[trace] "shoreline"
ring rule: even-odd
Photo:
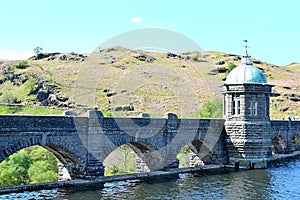
[[[87,190],[97,189],[103,187],[105,183],[122,181],[131,180],[136,180],[145,181],[153,179],[172,179],[177,178],[179,174],[190,173],[203,173],[207,172],[210,174],[217,174],[223,169],[229,169],[235,171],[234,166],[228,165],[206,165],[197,167],[183,168],[172,169],[167,171],[157,171],[151,172],[130,174],[113,176],[105,176],[90,180],[79,179],[66,181],[52,182],[34,184],[30,184],[14,186],[6,186],[0,187],[0,194],[17,193],[28,191],[48,190],[60,188],[69,189],[78,189],[82,190],[89,189]],[[268,167],[274,164],[286,161],[287,160],[296,158],[300,156],[300,151],[296,151],[290,154],[281,154],[273,156],[267,160],[268,164]],[[240,170],[245,170],[241,168]]]
[[[142,173],[129,174],[123,175],[111,176],[103,177],[91,180],[87,180],[79,179],[66,181],[52,182],[34,184],[30,184],[14,186],[8,186],[0,187],[0,194],[17,193],[27,191],[49,190],[59,188],[71,189],[75,188],[86,189],[94,189],[103,187],[105,183],[121,181],[132,180],[139,180],[144,181],[153,179],[158,178],[177,178],[179,174],[185,173],[204,172],[210,172],[215,171],[226,168],[224,165],[205,165],[200,167],[186,168],[173,169],[168,171],[158,171]]]

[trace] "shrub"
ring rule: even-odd
[[[222,99],[216,98],[218,99],[213,99],[204,103],[201,109],[196,111],[192,116],[192,117],[203,118],[222,118]]]
[[[234,63],[233,63],[229,63],[228,65],[228,69],[230,73],[236,66]]]
[[[21,61],[21,63],[20,61],[18,65],[16,65],[16,68],[20,69],[24,69],[28,67],[29,66],[27,61]]]

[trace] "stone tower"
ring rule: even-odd
[[[223,92],[224,98],[223,109],[225,121],[225,127],[227,134],[226,142],[229,158],[229,163],[238,166],[242,166],[248,168],[267,168],[267,159],[271,154],[270,124],[269,109],[269,101],[273,85],[267,83],[266,76],[256,67],[251,63],[251,57],[247,52],[247,45],[246,47],[246,52],[241,61],[241,64],[230,72],[223,87]]]

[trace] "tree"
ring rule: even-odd
[[[39,47],[35,47],[33,51],[34,51],[35,54],[37,59],[40,59],[41,57],[43,48]]]
[[[228,66],[228,71],[230,72],[237,66],[233,63],[229,63]]]
[[[222,116],[222,100],[220,99],[215,99],[208,101],[205,103],[203,105],[201,109],[197,111],[196,112],[193,116],[195,117],[202,118],[221,118]]]
[[[56,157],[52,153],[45,149],[39,146],[34,146],[27,148],[23,149],[13,154],[6,159],[0,163],[0,186],[20,185],[23,184],[44,182],[57,181],[58,177],[58,169],[57,165],[58,161]]]
[[[25,151],[21,151],[12,155],[0,164],[0,185],[2,186],[17,185],[26,184],[30,183],[30,179],[28,174],[27,172],[32,162],[32,161],[29,156]]]
[[[32,164],[28,170],[28,174],[30,178],[30,183],[50,182],[57,181],[57,171],[53,170],[53,165],[46,160],[41,160],[43,161],[37,161]]]

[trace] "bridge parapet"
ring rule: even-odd
[[[137,169],[154,171],[169,168],[178,167],[177,155],[183,146],[187,144],[195,146],[195,153],[204,158],[208,154],[214,159],[207,159],[208,162],[213,161],[225,164],[227,159],[227,154],[225,145],[224,119],[180,119],[174,114],[168,113],[165,118],[120,118],[104,117],[100,111],[90,110],[87,117],[67,116],[31,116],[9,115],[0,115],[0,162],[10,155],[21,149],[35,145],[40,145],[52,152],[62,162],[62,168],[65,167],[69,172],[72,178],[92,178],[104,175],[104,169],[103,162],[110,153],[118,147],[124,144],[128,144],[137,154],[140,160],[141,165],[147,165]]]

